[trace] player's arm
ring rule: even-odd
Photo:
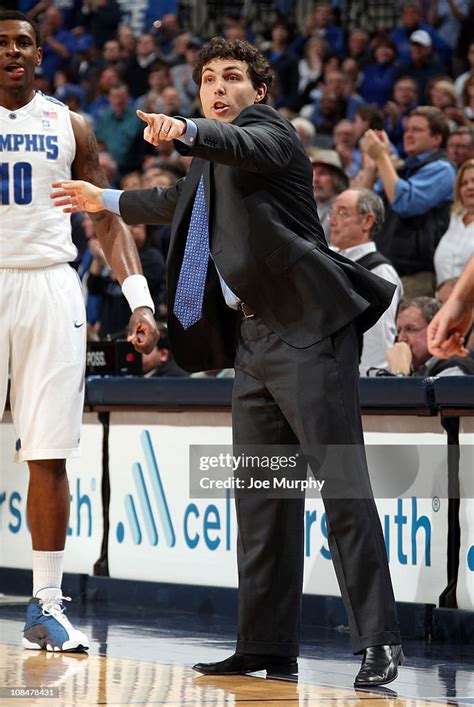
[[[91,214],[96,234],[107,260],[120,283],[132,310],[129,326],[129,339],[138,351],[148,353],[155,347],[158,337],[158,333],[153,314],[153,303],[142,269],[136,246],[131,233],[119,217],[106,211],[99,211]],[[107,188],[107,182],[99,162],[97,144],[91,128],[81,116],[71,113],[71,120],[76,141],[76,155],[72,167],[72,172],[74,177],[91,183],[100,189]]]
[[[100,212],[109,211],[120,216],[126,224],[171,224],[174,215],[176,206],[183,189],[185,178],[178,179],[176,183],[170,187],[130,190],[124,191],[108,189],[99,165],[100,180],[96,179],[96,160],[92,168],[87,167],[78,173],[90,176],[90,181],[79,179],[64,180],[51,184],[54,190],[50,195],[55,207],[59,207],[66,213],[87,212],[94,215]],[[90,139],[95,140],[93,134]]]
[[[430,353],[444,359],[454,355],[466,356],[469,352],[464,346],[464,338],[472,323],[472,317],[474,305],[474,257],[472,257],[463,272],[446,302],[429,324],[427,332],[427,342]]]

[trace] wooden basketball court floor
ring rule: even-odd
[[[474,651],[471,646],[428,646],[414,642],[406,642],[407,665],[402,668],[397,680],[385,688],[371,691],[355,690],[351,685],[361,660],[351,655],[347,637],[328,631],[316,636],[304,632],[298,684],[268,679],[264,675],[213,678],[199,675],[189,667],[198,660],[220,660],[233,652],[233,625],[229,622],[183,615],[158,614],[132,607],[116,607],[107,610],[97,607],[70,618],[91,638],[90,655],[50,653],[22,650],[21,639],[26,598],[3,597],[0,603],[0,705],[68,707],[74,705],[157,705],[169,707],[217,707],[232,705],[239,707],[356,707],[424,707],[430,705],[474,705]]]

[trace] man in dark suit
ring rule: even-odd
[[[138,113],[147,122],[144,138],[153,144],[162,139],[174,139],[177,150],[194,157],[188,176],[169,188],[118,192],[100,190],[85,183],[62,183],[56,202],[71,211],[112,209],[120,213],[127,223],[173,224],[167,268],[168,281],[169,339],[177,364],[191,371],[235,366],[233,402],[233,433],[235,445],[299,445],[319,475],[321,449],[333,444],[351,450],[350,463],[339,463],[326,483],[325,503],[330,549],[348,615],[353,650],[364,657],[355,685],[382,685],[394,679],[403,660],[398,623],[382,533],[366,467],[358,397],[358,336],[375,322],[389,305],[395,287],[327,248],[313,196],[311,164],[293,127],[265,101],[272,77],[265,59],[246,42],[214,38],[201,50],[195,72],[205,119],[190,120]],[[243,674],[264,669],[270,674],[296,673],[303,569],[304,498],[271,498],[237,491],[239,599],[237,652],[225,661],[194,665],[198,672],[216,675]]]

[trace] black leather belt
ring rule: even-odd
[[[242,301],[239,305],[239,309],[242,313],[243,315],[246,319],[255,317],[256,313],[251,307],[243,302]]]

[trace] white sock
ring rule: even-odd
[[[63,572],[64,556],[64,551],[38,551],[32,550],[33,562],[33,596],[37,596],[38,592],[41,592],[40,598],[45,599],[57,594],[57,590],[61,588]]]

